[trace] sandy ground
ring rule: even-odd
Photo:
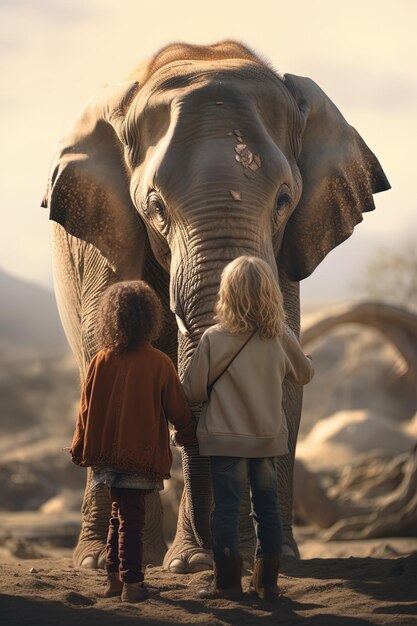
[[[276,605],[264,604],[246,595],[240,602],[198,600],[197,590],[210,579],[210,572],[184,576],[168,574],[158,567],[147,568],[146,577],[152,597],[141,605],[126,605],[115,599],[104,599],[105,572],[74,569],[72,565],[72,549],[80,527],[80,505],[84,484],[84,473],[70,463],[62,448],[70,443],[78,397],[76,372],[72,358],[54,359],[27,357],[16,362],[14,346],[10,358],[1,357],[5,374],[0,380],[2,429],[0,447],[0,626],[60,626],[90,624],[94,626],[121,626],[139,623],[152,625],[197,624],[249,626],[256,625],[316,626],[417,625],[417,537],[326,543],[318,539],[317,532],[305,527],[295,529],[301,551],[302,561],[283,561],[280,576],[281,600]],[[352,425],[348,412],[367,411],[366,416],[388,416],[397,429],[417,437],[417,418],[411,423],[415,410],[415,384],[407,383],[392,351],[374,332],[368,334],[347,328],[311,347],[317,369],[315,378],[305,391],[301,434],[306,438],[318,420],[345,411],[346,429],[326,436],[325,443],[333,443],[331,450],[316,440],[308,447],[309,457],[314,453],[317,461],[336,459],[342,468],[357,467],[360,445],[370,451],[380,430],[368,430],[373,425],[381,426],[382,420],[363,419],[363,430],[356,432],[346,457],[342,457],[334,442]],[[179,477],[172,489],[166,489],[166,520],[171,520],[165,536],[173,536],[181,482]],[[393,436],[385,434],[384,439],[393,458],[402,451],[395,448]],[[243,588],[248,589],[249,576],[245,576]]]
[[[277,605],[259,602],[247,595],[239,602],[220,600],[199,600],[196,592],[211,576],[210,572],[191,575],[171,575],[156,567],[146,569],[146,579],[151,591],[151,598],[138,605],[123,604],[117,599],[104,599],[102,595],[105,584],[105,572],[75,569],[71,560],[71,549],[46,547],[41,544],[31,546],[40,558],[19,558],[12,555],[6,543],[0,550],[0,623],[6,625],[46,625],[88,624],[100,626],[121,626],[131,624],[135,621],[157,626],[177,624],[192,624],[253,626],[268,624],[337,626],[398,625],[410,626],[417,623],[417,539],[393,538],[359,542],[342,542],[322,543],[314,539],[299,536],[303,559],[299,561],[284,561],[280,578],[281,599]],[[248,588],[249,576],[244,577],[244,589]]]

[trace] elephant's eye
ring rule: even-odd
[[[157,221],[159,225],[164,225],[166,221],[166,211],[165,206],[162,200],[158,194],[153,190],[148,196],[144,208],[144,212],[148,217]]]
[[[286,184],[281,187],[281,188],[279,193],[277,197],[276,205],[276,209],[278,213],[282,213],[286,209],[290,207],[291,203],[291,197],[289,189]]]

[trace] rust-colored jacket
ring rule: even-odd
[[[169,442],[168,419],[177,430],[176,440],[179,444],[196,443],[195,428],[190,409],[174,366],[169,357],[145,342],[135,350],[117,354],[107,349],[99,351],[91,361],[81,396],[80,407],[71,449],[72,461],[80,466],[109,466],[122,471],[143,473],[162,478],[168,478],[172,460]]]

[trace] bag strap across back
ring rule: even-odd
[[[211,396],[210,395],[215,384],[227,370],[243,349],[248,343],[252,337],[256,334],[257,330],[257,328],[255,328],[248,338],[246,340],[225,367],[221,372],[207,387],[207,393],[209,398]]]

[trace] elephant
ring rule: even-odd
[[[142,278],[154,288],[164,305],[165,327],[156,345],[175,361],[181,378],[203,331],[213,323],[213,311],[223,266],[241,254],[262,257],[273,269],[282,291],[288,324],[298,336],[300,329],[299,281],[309,276],[328,253],[352,234],[355,225],[362,221],[362,213],[375,209],[373,194],[391,188],[375,155],[328,97],[311,79],[289,74],[279,75],[250,49],[232,40],[209,46],[170,44],[134,70],[125,83],[102,86],[87,104],[60,145],[52,166],[43,206],[49,208],[52,225],[52,248],[55,290],[62,323],[84,379],[88,362],[99,348],[94,334],[98,302],[105,288],[117,281]],[[185,486],[181,500],[175,539],[167,552],[161,528],[161,507],[159,496],[149,495],[144,541],[145,561],[160,565],[174,572],[193,572],[211,568],[209,518],[211,499],[208,459],[199,456],[196,446],[181,451]],[[302,398],[301,387],[284,381],[283,406],[289,429],[289,454],[279,458],[279,479],[285,554],[300,557],[292,531],[292,477]],[[74,556],[76,566],[103,567],[109,502],[106,492],[90,493],[88,471],[81,530]],[[241,523],[242,549],[248,551],[254,539],[246,498]]]

